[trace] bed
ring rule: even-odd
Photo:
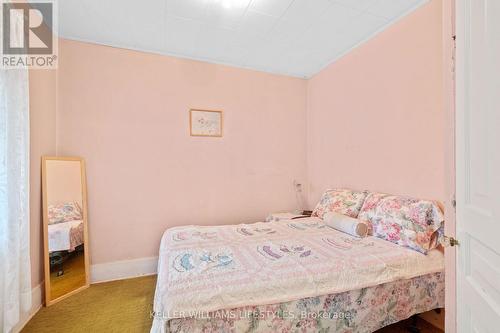
[[[329,227],[318,216],[298,220],[221,226],[189,226],[170,228],[162,237],[159,256],[157,285],[155,293],[152,332],[345,332],[370,332],[418,313],[444,307],[444,258],[440,251],[432,250],[424,254],[377,237],[357,238]]]
[[[64,251],[72,252],[80,245],[84,243],[83,234],[83,220],[74,220],[70,221],[53,224],[48,224],[48,236],[49,252]]]
[[[49,253],[53,253],[59,251],[64,251],[71,252],[84,243],[83,234],[84,229],[81,205],[78,201],[67,201],[69,202],[51,203],[48,206],[48,241]]]

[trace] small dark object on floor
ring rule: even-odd
[[[385,327],[377,331],[377,333],[406,333],[410,332],[429,333],[444,333],[443,331],[435,327],[429,323],[417,316],[415,316],[408,319]],[[418,330],[414,331],[410,331],[409,328],[414,327]]]
[[[415,315],[411,317],[410,320],[411,323],[407,327],[408,332],[413,333],[421,333],[421,332],[417,325],[418,325],[418,317]]]

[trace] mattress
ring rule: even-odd
[[[232,309],[277,304],[341,293],[442,272],[444,268],[443,254],[435,250],[425,255],[375,237],[359,239],[330,228],[317,218],[274,222],[206,227],[196,226],[178,227],[167,230],[162,237],[158,269],[158,277],[154,305],[154,316],[152,332],[162,332],[167,330],[169,321],[178,318],[203,318],[217,310]]]
[[[48,227],[48,238],[49,252],[60,251],[72,251],[79,245],[83,244],[84,241],[83,236],[83,220],[73,220],[75,221],[61,222],[63,223],[50,224]]]

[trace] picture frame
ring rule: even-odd
[[[189,117],[190,135],[198,137],[222,137],[223,133],[223,112],[216,110],[194,109],[189,109]]]

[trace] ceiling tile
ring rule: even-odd
[[[277,17],[281,17],[293,1],[294,0],[253,0],[250,6],[250,9],[258,12]]]
[[[135,48],[145,48],[156,51],[164,48],[163,47],[164,14],[165,6],[164,0],[150,0],[147,6],[139,6],[137,2],[132,0],[109,0],[105,1],[93,0],[80,1],[87,12],[87,18],[92,17],[90,28],[97,37],[104,41],[126,47]],[[95,21],[98,26],[93,26]],[[99,25],[103,29],[98,29]]]
[[[167,16],[174,16],[192,19],[201,19],[205,14],[208,2],[207,0],[166,0],[166,12]]]
[[[398,1],[390,0],[375,0],[366,10],[367,12],[383,17],[390,19],[396,18],[402,14],[406,14],[409,10],[413,9],[417,6],[427,2],[427,0],[396,0]]]
[[[233,41],[235,38],[235,31],[233,30],[221,27],[214,27],[206,24],[201,27],[200,32],[197,37],[195,49],[194,57],[206,58],[216,60],[224,56],[225,50],[232,40]]]
[[[424,0],[148,0],[147,6],[139,6],[136,0],[64,0],[59,3],[59,35],[64,38],[81,40],[120,47],[166,54],[212,62],[230,64],[258,70],[300,77],[310,77],[326,66],[400,17],[428,1]]]
[[[209,0],[207,8],[206,15],[204,21],[211,25],[219,26],[229,28],[236,28],[240,22],[244,14],[248,7],[250,0]]]
[[[236,45],[240,47],[250,49],[262,44],[265,40],[265,37],[257,34],[250,33],[246,33],[241,31],[237,31],[229,40],[229,44],[234,45]]]
[[[99,36],[97,35],[99,30],[107,29],[106,21],[101,19],[97,19],[92,26],[86,23],[86,19],[92,11],[92,9],[85,6],[83,1],[75,0],[68,0],[58,3],[59,12],[65,15],[59,15],[59,35],[69,37],[76,39],[85,40],[97,40]]]
[[[236,45],[227,44],[224,49],[224,53],[221,57],[221,62],[239,66],[245,66],[247,65],[246,60],[249,56],[248,51],[247,49]]]
[[[322,14],[325,9],[332,4],[327,0],[313,0],[315,1],[307,0],[295,0],[287,10],[283,16],[283,18],[290,21],[301,22],[306,22],[311,23]]]
[[[284,19],[280,19],[276,24],[269,34],[268,39],[274,42],[282,44],[285,43],[289,43],[297,39],[297,35],[298,36],[304,33],[311,24],[308,22],[298,22]]]
[[[367,8],[377,0],[330,0],[334,3],[341,4],[343,5],[354,9],[363,10]]]
[[[201,30],[201,25],[198,21],[177,17],[168,17],[166,21],[165,32],[165,48],[170,53],[187,56],[194,56],[194,53],[196,41]]]
[[[380,30],[383,26],[387,24],[387,20],[370,14],[362,14],[357,17],[339,33],[335,34],[332,38],[333,43],[330,49],[331,55],[331,60],[333,60],[347,52],[364,40]]]
[[[249,10],[246,13],[239,27],[239,30],[245,33],[252,34],[260,34],[258,35],[266,34],[273,28],[277,21],[277,19],[271,16],[263,14]]]
[[[292,76],[300,77],[305,78],[310,75],[304,73],[303,69],[307,61],[306,55],[302,52],[300,52],[289,50],[280,57],[278,61],[274,64],[273,69],[278,72],[285,73]]]
[[[327,40],[331,40],[331,35],[337,33],[343,29],[344,29],[358,16],[363,13],[358,10],[354,9],[340,5],[334,4],[327,9],[321,17],[317,19],[309,29],[308,34],[312,35],[316,35],[320,36],[318,42],[318,46],[322,48],[322,43]]]
[[[351,21],[352,22],[345,27],[342,32],[349,35],[353,39],[358,40],[376,32],[381,28],[388,23],[388,20],[386,19],[369,14],[361,14]]]

